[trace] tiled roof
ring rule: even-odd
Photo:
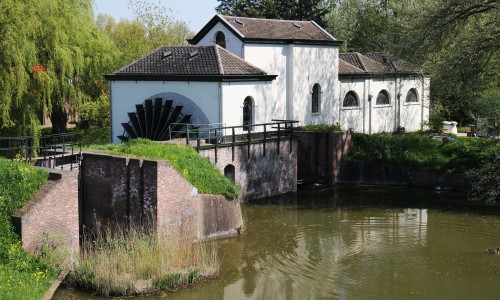
[[[240,58],[217,45],[211,45],[209,46],[164,46],[159,48],[114,72],[112,75],[106,76],[112,79],[130,77],[142,77],[183,78],[205,78],[209,77],[216,78],[232,77],[233,78],[240,77],[244,78],[261,77],[269,77],[266,72],[246,62]]]
[[[316,44],[339,45],[342,43],[336,39],[313,21],[298,21],[288,20],[266,19],[242,17],[215,15],[189,42],[195,44],[199,42],[216,24],[221,23],[234,33],[241,41],[250,42],[289,43],[305,43]]]
[[[265,19],[228,16],[222,16],[228,23],[242,33],[243,37],[249,39],[259,39],[282,40],[300,40],[323,41],[335,41],[337,40],[315,23],[311,21],[295,21],[287,20]]]
[[[341,59],[339,59],[339,74],[361,74],[365,73],[363,70]]]
[[[392,58],[387,55],[383,53],[364,53],[363,55],[370,58],[371,59],[385,65],[398,72],[406,72],[411,73],[420,71],[420,68],[417,67],[401,59],[397,58]]]
[[[339,75],[352,75],[356,74],[360,75],[367,74],[395,74],[402,73],[407,74],[418,73],[419,69],[405,61],[400,59],[393,59],[382,53],[370,53],[362,54],[357,52],[339,53]]]

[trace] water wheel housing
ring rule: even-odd
[[[154,98],[154,104],[152,99],[146,99],[143,104],[139,104],[135,105],[137,111],[128,113],[129,118],[129,122],[121,124],[124,129],[123,134],[117,137],[123,142],[130,139],[143,138],[158,141],[163,141],[179,137],[184,136],[186,131],[186,124],[189,124],[192,114],[182,114],[183,106],[173,106],[173,100],[164,100],[161,98]]]

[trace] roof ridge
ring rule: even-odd
[[[222,47],[216,44],[212,45],[212,47],[214,50],[216,54],[217,64],[219,69],[219,73],[222,75],[224,75],[224,68],[222,62],[222,58],[221,58],[219,49],[222,48]]]
[[[219,51],[221,50],[226,54],[248,65],[261,71],[265,74],[267,75],[267,72],[259,67],[245,60],[228,50],[218,45],[214,45],[219,49]],[[221,63],[222,65],[222,61],[221,59]]]
[[[355,52],[356,57],[360,63],[360,65],[364,68],[362,69],[366,72],[368,72],[368,71],[362,59],[361,58],[361,53],[357,52]]]
[[[226,17],[233,18],[244,19],[263,20],[269,21],[288,22],[303,22],[310,23],[308,22],[313,22],[315,21],[307,20],[301,20],[283,19],[268,18],[250,17],[236,16],[224,15],[220,15],[224,18]]]

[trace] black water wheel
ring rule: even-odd
[[[124,129],[124,133],[118,137],[122,142],[137,138],[144,138],[157,141],[162,141],[174,138],[185,136],[187,128],[186,125],[190,123],[191,114],[182,114],[183,106],[173,106],[173,100],[164,100],[161,98],[155,98],[154,103],[152,99],[146,99],[143,104],[137,104],[135,112],[128,112],[129,119],[129,123],[121,123]]]

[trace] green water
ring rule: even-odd
[[[500,214],[461,207],[457,210],[454,205],[448,204],[450,199],[463,198],[463,195],[409,189],[351,188],[339,188],[325,191],[305,191],[283,197],[277,197],[242,206],[246,234],[240,237],[219,241],[222,261],[220,277],[212,282],[199,284],[168,294],[167,299],[498,299],[500,294],[500,255],[488,255],[485,249],[500,246]],[[87,294],[69,290],[60,290],[54,299],[97,299]],[[147,297],[139,299],[158,299]]]

